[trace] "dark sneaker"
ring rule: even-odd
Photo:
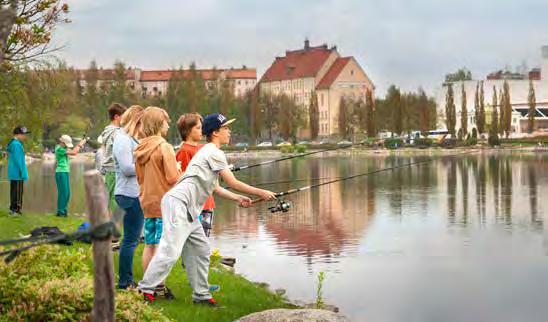
[[[218,303],[212,298],[208,299],[200,300],[193,300],[193,303],[196,304],[201,304],[210,306],[214,307],[218,306]]]
[[[162,296],[163,297],[167,300],[174,300],[175,298],[175,297],[169,288],[164,285],[160,285],[155,290],[155,292],[158,296]]]
[[[10,210],[9,215],[10,216],[15,216],[13,217],[20,216],[20,214],[18,212]]]
[[[131,282],[127,285],[124,287],[118,287],[119,289],[124,290],[132,290],[137,289],[137,285],[136,283],[132,281],[133,282]]]

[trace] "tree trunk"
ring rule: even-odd
[[[111,237],[104,240],[93,240],[94,283],[94,302],[91,317],[91,321],[102,321],[110,322],[115,320],[115,301],[113,263],[111,248]],[[94,228],[111,220],[108,208],[107,195],[102,177],[97,170],[91,170],[86,172],[84,176],[88,207],[90,214],[90,219],[91,227]]]
[[[10,5],[4,8],[0,8],[0,69],[4,59],[7,48],[7,41],[12,29],[16,16],[17,12],[18,0],[10,0]]]

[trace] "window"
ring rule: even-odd
[[[157,87],[153,87],[153,91],[156,92],[158,91],[158,88]]]
[[[351,70],[350,73],[352,75],[354,75],[354,70]]]
[[[238,85],[241,85],[241,81],[239,79],[237,82]]]
[[[320,95],[320,106],[323,106],[324,104],[324,97],[323,93],[321,94]]]

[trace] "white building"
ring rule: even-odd
[[[476,127],[475,106],[475,98],[476,86],[479,82],[483,82],[484,96],[484,104],[486,112],[486,123],[489,123],[492,107],[493,87],[497,92],[497,98],[500,104],[500,93],[503,87],[504,82],[507,81],[510,89],[510,97],[513,111],[512,118],[512,132],[517,136],[527,132],[528,123],[527,118],[529,106],[528,107],[529,84],[531,80],[535,89],[536,103],[535,128],[539,130],[548,129],[548,45],[542,48],[542,62],[540,70],[535,68],[527,75],[522,75],[521,79],[507,79],[515,75],[501,73],[491,74],[484,80],[475,80],[452,82],[456,112],[456,131],[461,128],[461,104],[462,100],[461,87],[463,84],[466,95],[468,118],[468,131],[470,132]],[[442,128],[446,128],[445,116],[447,84],[445,82],[435,95],[437,104],[438,114],[438,127]]]

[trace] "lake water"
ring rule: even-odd
[[[446,156],[430,156],[342,155],[292,160],[238,172],[237,176],[245,181],[259,183],[291,179],[336,178],[433,158],[432,162],[335,183],[289,196],[292,206],[288,213],[269,214],[266,204],[249,209],[241,209],[226,201],[217,199],[218,205],[211,242],[223,255],[237,257],[236,271],[252,280],[269,283],[272,289],[285,288],[289,298],[309,302],[315,301],[317,274],[325,271],[324,300],[339,307],[343,313],[359,321],[548,321],[548,315],[548,228],[544,224],[548,207],[548,154],[528,153],[490,152],[456,157]],[[52,163],[34,163],[29,168],[31,179],[25,190],[24,210],[54,212],[56,193]],[[85,213],[82,172],[93,165],[87,163],[73,163],[71,177],[73,196],[69,210],[73,213]],[[281,191],[322,181],[306,180],[269,185],[270,190]],[[0,181],[0,200],[7,209],[9,184]],[[239,165],[257,162],[253,159],[232,160]],[[5,181],[5,166],[1,175]]]

